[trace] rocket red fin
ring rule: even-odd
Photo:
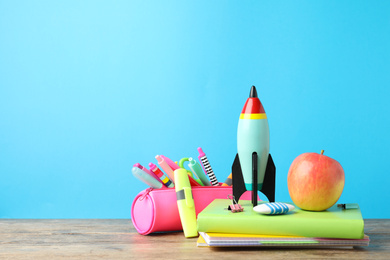
[[[264,178],[262,188],[260,191],[268,198],[269,202],[275,202],[275,187],[276,169],[271,154],[269,154]]]
[[[232,183],[233,195],[237,202],[238,202],[241,196],[246,190],[242,172],[238,154],[237,154],[235,158],[234,162],[232,166]]]

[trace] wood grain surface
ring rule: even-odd
[[[134,259],[138,258],[155,259],[167,258],[174,259],[266,259],[300,259],[304,258],[315,259],[344,259],[348,258],[361,259],[390,259],[390,219],[373,219],[365,220],[365,233],[370,236],[370,247],[357,247],[349,249],[309,249],[257,248],[218,248],[196,247],[197,238],[185,238],[182,232],[176,232],[144,236],[137,233],[130,220],[116,219],[79,219],[45,220],[0,219],[0,259],[56,259],[60,258],[75,259]]]

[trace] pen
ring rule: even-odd
[[[174,185],[170,180],[155,164],[151,163],[149,163],[150,170],[158,177],[159,177],[163,184],[169,188],[173,188],[174,186]]]
[[[136,167],[140,168],[140,169],[148,174],[154,178],[162,184],[164,183],[160,180],[160,178],[156,176],[156,175],[146,168],[139,163],[137,163],[133,166]]]
[[[163,155],[160,155],[160,158],[167,163],[168,166],[171,170],[171,172],[178,169],[183,169],[180,166],[175,163],[170,159],[167,157]],[[191,176],[188,176],[191,186],[202,186],[194,180]],[[165,168],[162,169],[165,171]],[[161,167],[163,167],[162,164]]]
[[[155,157],[157,160],[159,165],[168,176],[172,183],[173,182],[174,184],[174,173],[172,169],[168,164],[160,155],[156,155]]]
[[[219,186],[219,183],[215,175],[207,158],[207,157],[203,151],[201,147],[200,147],[196,150],[198,150],[199,154],[198,158],[202,163],[204,171],[206,172],[209,177],[210,180],[213,186]]]
[[[223,184],[221,185],[224,186],[232,186],[232,172],[227,178]]]
[[[350,204],[337,204],[337,207],[345,210],[346,209],[355,209],[359,208],[357,204],[353,204],[349,203]]]
[[[197,174],[192,172],[192,171],[187,170],[188,175],[192,178],[198,183],[202,186],[204,186],[203,182],[200,180]],[[179,167],[185,169],[184,164],[184,162],[189,161],[189,158],[182,158],[179,162]]]
[[[199,163],[196,162],[196,160],[190,157],[188,160],[189,160],[189,164],[188,165],[190,169],[193,173],[196,176],[200,179],[204,186],[211,186],[211,185],[205,173],[202,169],[202,168]]]
[[[158,189],[162,188],[163,184],[137,166],[135,166],[132,168],[132,172],[135,177],[143,182],[149,186],[153,188]]]
[[[173,171],[177,169],[180,169],[180,166],[175,163],[174,161],[167,157],[163,155],[160,155],[161,158],[163,158]]]

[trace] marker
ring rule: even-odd
[[[197,149],[199,153],[198,159],[199,157],[199,159],[202,163],[204,171],[206,172],[209,177],[210,180],[213,186],[220,186],[218,181],[215,175],[207,158],[207,157],[204,152],[203,152],[201,147],[197,148]]]
[[[174,186],[174,185],[170,180],[155,164],[151,163],[149,163],[150,170],[158,177],[159,177],[163,184],[169,188],[173,188]]]
[[[202,168],[199,163],[196,162],[196,160],[190,157],[188,160],[189,160],[189,164],[188,165],[190,169],[193,173],[195,175],[200,179],[204,186],[211,186],[211,185],[205,173],[202,169]]]
[[[220,186],[232,186],[232,172],[227,178],[223,184]]]
[[[179,169],[183,169],[180,166],[175,163],[170,159],[167,157],[163,155],[160,155],[160,159],[161,157],[167,164],[172,171]],[[189,179],[191,186],[202,186],[194,180],[190,175],[189,178]],[[163,167],[164,171],[166,170]]]
[[[174,171],[175,181],[175,188],[179,213],[185,237],[194,237],[198,236],[197,229],[197,224],[196,215],[193,197],[191,188],[187,172],[187,170],[181,168]]]
[[[180,166],[175,163],[174,161],[167,157],[163,155],[160,155],[160,157],[164,159],[169,166],[170,166],[173,171],[177,169],[180,169]]]
[[[153,188],[158,189],[162,188],[163,184],[137,166],[135,166],[132,168],[132,172],[135,177],[143,182],[149,186]]]
[[[160,155],[156,155],[155,157],[157,160],[159,165],[168,176],[172,183],[173,182],[174,184],[174,173],[172,169],[167,163]]]
[[[197,175],[197,174],[192,172],[192,171],[187,170],[188,175],[192,178],[198,183],[202,186],[204,186],[204,185]],[[184,162],[189,161],[189,158],[182,158],[179,162],[179,163],[180,168],[185,168],[184,166]]]
[[[157,176],[149,170],[143,166],[139,163],[137,163],[133,166],[136,167],[138,167],[139,168],[154,178],[162,184],[164,183],[159,179],[159,177]]]

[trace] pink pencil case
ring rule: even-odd
[[[183,230],[182,227],[178,210],[177,203],[176,193],[174,188],[167,188],[157,189],[149,188],[140,192],[135,198],[132,205],[131,214],[131,220],[138,233],[145,235],[156,232],[178,231]],[[227,195],[232,194],[232,186],[200,186],[198,187],[192,187],[192,194],[194,199],[196,215],[197,215],[215,199],[227,199]],[[245,192],[240,199],[251,199],[251,192]]]

